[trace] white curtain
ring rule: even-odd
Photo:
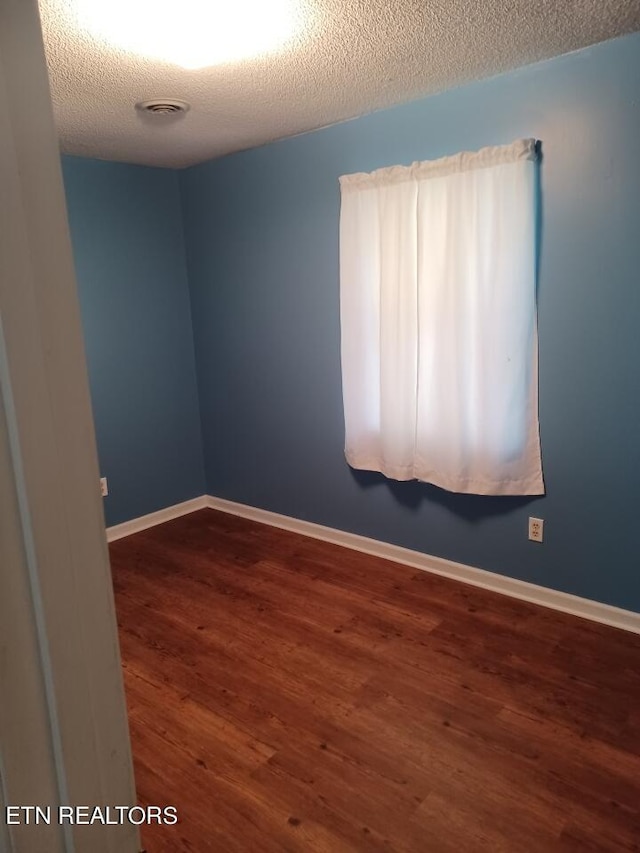
[[[421,479],[451,491],[478,494],[535,495],[544,493],[539,440],[535,284],[536,243],[535,140],[520,140],[515,143],[427,162],[341,177],[340,255],[342,370],[347,462],[354,468],[378,471],[395,480]]]

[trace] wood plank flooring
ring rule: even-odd
[[[557,851],[640,851],[640,637],[211,510],[203,510],[110,545],[138,794],[141,805],[176,805],[181,821],[174,827],[142,827],[147,853],[260,853],[264,851],[426,853],[553,853]]]

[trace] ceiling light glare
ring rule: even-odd
[[[163,61],[187,69],[196,69],[228,63],[275,52],[286,46],[303,29],[304,19],[299,0],[176,0],[170,3],[162,0],[73,0],[77,24],[99,41],[141,57]]]

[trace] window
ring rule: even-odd
[[[544,494],[538,422],[537,341],[535,294],[536,151],[535,140],[520,140],[515,143],[427,162],[341,177],[340,253],[342,368],[347,460],[353,468],[379,471],[396,480],[420,479],[454,492],[520,495]]]

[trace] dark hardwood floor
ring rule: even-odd
[[[205,509],[110,545],[138,793],[142,805],[176,805],[179,825],[142,827],[147,853],[299,851],[397,851],[434,853],[640,851],[640,637],[551,611],[351,551]]]

